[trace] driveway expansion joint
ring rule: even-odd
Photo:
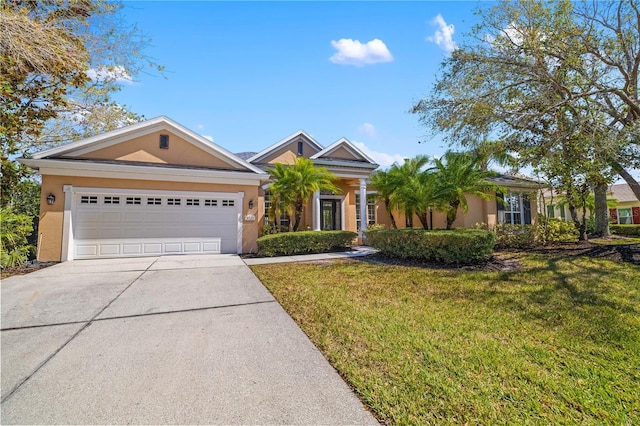
[[[77,323],[85,323],[81,328],[72,335],[57,349],[52,353],[43,361],[29,374],[9,391],[7,394],[1,396],[0,403],[4,403],[9,399],[32,377],[54,357],[73,340],[84,330],[90,326],[92,322],[128,289],[137,281],[159,260],[157,259],[152,263],[134,279],[108,303],[88,321],[76,322]]]

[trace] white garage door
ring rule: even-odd
[[[169,193],[138,194],[134,193],[114,193],[84,194],[80,193],[75,196],[75,208],[73,214],[73,223],[74,259],[149,256],[167,254],[226,253],[238,253],[238,214],[241,203],[237,193],[223,194]]]

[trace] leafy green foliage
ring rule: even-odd
[[[530,225],[497,224],[489,229],[496,234],[496,248],[523,249],[549,244],[574,242],[578,241],[578,236],[579,232],[573,224],[559,219],[549,219],[539,216],[538,224]],[[482,229],[488,229],[487,224],[478,224],[475,228]]]
[[[273,181],[269,187],[272,199],[271,207],[276,210],[268,215],[272,217],[278,217],[277,209],[281,205],[285,205],[294,216],[293,231],[298,231],[301,221],[304,207],[315,191],[324,191],[334,193],[342,192],[333,182],[338,178],[324,167],[316,167],[312,160],[299,156],[294,163],[290,165],[278,163],[268,170]]]
[[[299,232],[289,232],[266,235],[257,239],[258,247],[258,254],[264,256],[273,256],[303,254],[319,253],[335,251],[342,251],[351,247],[352,242],[357,238],[357,234],[349,231],[301,231]]]
[[[612,224],[610,226],[612,233],[618,235],[634,237],[640,237],[640,225],[616,225]]]
[[[11,209],[5,208],[0,208],[0,222],[1,226],[0,235],[1,246],[0,251],[0,268],[13,267],[19,266],[28,260],[29,254],[33,251],[33,247],[28,242],[28,238],[33,231],[33,218],[27,215],[14,213]]]
[[[445,230],[433,230],[407,229],[395,230],[366,230],[367,243],[387,256],[405,259],[414,259],[433,262],[441,262],[449,264],[470,264],[484,260],[492,254],[495,243],[495,234],[489,231],[473,229]]]

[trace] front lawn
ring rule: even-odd
[[[640,424],[640,268],[634,265],[584,257],[568,258],[533,255],[521,258],[522,269],[510,272],[469,271],[377,264],[361,259],[312,264],[264,265],[251,268],[380,420],[390,424],[450,423],[455,424],[567,424],[585,423],[608,424]]]

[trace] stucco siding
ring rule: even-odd
[[[159,131],[135,138],[79,156],[78,158],[101,160],[115,160],[164,164],[196,166],[232,170],[240,170],[231,165],[171,133],[164,131]],[[161,134],[169,134],[169,149],[163,149],[159,147],[159,139]]]

